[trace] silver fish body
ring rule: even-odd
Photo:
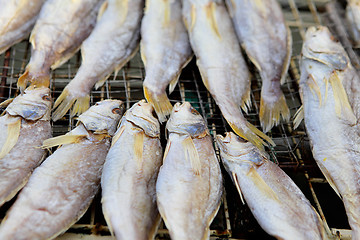
[[[32,46],[31,57],[25,72],[18,80],[17,84],[20,89],[24,89],[28,83],[35,86],[49,86],[50,74],[50,69],[55,69],[70,59],[79,48],[82,42],[89,36],[95,25],[98,12],[104,0],[80,0],[76,1],[70,0],[47,0],[41,10],[35,25],[31,33],[30,40]]]
[[[82,63],[77,73],[74,78],[65,88],[62,93],[56,101],[54,105],[55,110],[52,116],[54,122],[64,116],[69,109],[73,106],[71,113],[72,116],[79,115],[88,109],[90,98],[90,92],[94,85],[96,89],[101,86],[113,71],[119,71],[134,55],[137,51],[140,39],[140,30],[141,20],[143,13],[144,0],[108,0],[107,5],[100,17],[94,29],[90,35],[83,43],[81,48],[82,58]]]
[[[155,186],[157,177],[162,161],[162,148],[160,142],[160,125],[157,119],[153,118],[153,110],[152,105],[143,101],[134,104],[126,113],[122,119],[118,130],[113,138],[113,142],[105,161],[101,182],[102,190],[102,204],[104,216],[111,231],[116,239],[123,240],[129,239],[148,240],[154,239],[160,220],[160,216],[157,207]]]
[[[13,45],[19,42],[27,37],[30,33],[34,25],[43,4],[46,0],[35,0],[37,1],[25,0],[21,1],[15,0],[1,0],[0,3],[1,8],[0,9],[0,55]]]
[[[169,85],[169,92],[172,92],[180,75],[182,70],[192,58],[192,52],[188,36],[187,31],[182,20],[182,14],[181,1],[175,0],[166,1],[158,0],[147,0],[145,13],[142,21],[141,32],[141,54],[145,67],[146,75],[144,81],[144,94],[146,98],[154,107],[160,121],[164,122],[166,118],[171,112],[172,106],[166,94],[166,89]]]
[[[84,214],[98,190],[100,186],[100,181],[102,169],[110,144],[110,136],[114,135],[116,124],[120,119],[122,112],[122,102],[118,100],[105,100],[90,108],[90,114],[84,113],[79,120],[79,125],[67,134],[46,140],[43,146],[47,148],[53,146],[62,145],[51,155],[34,171],[27,184],[19,195],[16,201],[7,214],[0,227],[0,239],[52,239],[66,230]],[[103,128],[105,121],[109,128]],[[98,119],[95,118],[95,113],[97,113]]]
[[[313,155],[320,169],[323,173],[329,183],[333,188],[342,198],[352,231],[352,239],[360,239],[360,211],[358,206],[360,205],[360,146],[358,117],[359,115],[359,102],[360,96],[357,87],[359,84],[359,79],[347,56],[345,51],[339,42],[337,42],[326,27],[311,28],[307,30],[304,44],[302,50],[302,56],[300,64],[301,69],[300,90],[303,106],[303,115],[305,120],[305,124],[312,148]]]
[[[240,107],[246,112],[251,103],[250,94],[250,84],[249,73],[245,62],[243,58],[233,25],[224,3],[217,0],[183,0],[183,18],[188,31],[190,42],[193,50],[197,58],[197,62],[204,84],[215,100],[225,118],[236,134],[250,141],[260,148],[266,143],[261,138],[273,144],[272,140],[254,126],[247,122],[242,113]]]
[[[259,71],[262,81],[260,108],[259,116],[261,125],[265,132],[269,131],[273,126],[278,124],[280,120],[280,114],[285,121],[289,120],[290,112],[286,102],[285,97],[280,87],[280,83],[285,81],[286,74],[290,61],[292,49],[292,40],[290,31],[286,24],[281,8],[277,0],[262,1],[258,0],[251,1],[247,0],[226,0],[229,12],[232,18],[236,32],[242,47],[245,49],[247,55]]]
[[[23,95],[17,96],[7,108],[4,116],[0,117],[0,182],[0,206],[5,202],[13,198],[16,193],[25,185],[33,170],[39,165],[46,155],[46,151],[40,148],[44,140],[50,138],[52,135],[50,121],[51,102],[50,89],[46,88],[32,89],[27,89]]]
[[[360,46],[360,1],[358,0],[348,0],[347,3],[346,11],[345,16],[347,21],[348,27],[349,32],[353,42],[354,47],[359,48]]]
[[[226,134],[227,137],[217,136],[217,143],[219,147],[222,160],[227,171],[230,175],[238,190],[240,195],[244,198],[254,216],[262,228],[269,234],[277,238],[287,240],[328,239],[321,219],[304,195],[288,175],[281,170],[276,164],[268,160],[268,156],[255,147],[252,143],[241,141],[236,135],[231,132]]]
[[[203,119],[199,113],[187,102],[180,105],[179,103],[175,104],[171,115],[167,125],[169,136],[162,166],[159,173],[156,185],[156,192],[159,211],[169,231],[171,239],[177,240],[196,239],[209,239],[210,235],[210,225],[216,214],[220,206],[222,191],[222,177],[219,164],[213,147],[213,143]]]

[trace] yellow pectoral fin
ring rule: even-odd
[[[142,130],[141,132],[137,132],[135,135],[134,146],[135,158],[138,164],[138,166],[141,166],[143,160],[143,156],[144,140],[144,133]]]
[[[232,172],[232,176],[236,187],[240,196],[241,202],[242,200],[243,205],[245,205],[245,201],[244,201],[242,193],[240,187],[240,185],[239,185],[236,173]]]
[[[264,180],[258,173],[253,166],[252,166],[247,174],[247,175],[252,181],[255,185],[267,198],[272,199],[279,202],[280,201],[277,195],[273,190]]]
[[[112,139],[111,147],[116,143],[124,131],[125,130],[125,126],[122,126],[119,130],[114,136]]]
[[[341,80],[338,76],[336,72],[333,72],[330,77],[329,80],[330,83],[332,88],[335,102],[335,111],[336,115],[340,118],[348,121],[352,124],[355,124],[357,121],[356,117],[349,102],[347,94],[342,84]]]
[[[205,5],[205,10],[207,18],[208,21],[211,27],[211,28],[216,35],[220,38],[221,38],[219,31],[217,22],[216,21],[216,15],[215,17],[216,11],[216,3],[214,2],[210,2],[206,7]]]
[[[300,124],[304,118],[304,112],[303,105],[301,105],[301,106],[296,112],[294,116],[294,129],[296,129]]]
[[[43,145],[40,147],[43,149],[51,148],[52,147],[67,144],[77,143],[81,141],[83,139],[87,137],[87,135],[73,135],[69,134],[67,135],[63,135],[48,139],[43,141]]]
[[[185,155],[186,161],[189,161],[193,170],[195,174],[196,175],[200,175],[201,171],[201,164],[197,149],[196,148],[194,143],[191,137],[188,137],[183,140],[182,145],[183,146],[185,151]]]
[[[7,133],[7,137],[5,142],[0,152],[0,159],[7,155],[16,144],[18,140],[19,134],[20,136],[21,122],[21,118],[19,118],[13,122],[8,124]]]
[[[170,1],[168,0],[164,0],[163,2],[165,6],[163,7],[165,8],[164,11],[164,19],[163,26],[165,27],[169,26],[170,20],[171,9],[170,8]]]
[[[128,0],[119,0],[121,1],[117,1],[118,6],[116,6],[118,10],[120,10],[119,14],[122,18],[121,17],[120,25],[122,25],[125,21],[126,18],[128,14]]]
[[[0,108],[6,108],[14,99],[15,98],[10,98],[6,100],[1,103],[0,104]]]
[[[321,164],[318,164],[319,167],[321,171],[325,177],[327,181],[329,184],[340,198],[342,198],[330,174],[326,168]],[[323,161],[325,161],[328,159],[324,158]]]
[[[172,141],[168,140],[164,153],[163,160],[163,164],[169,152],[169,150],[171,146],[171,142]]]
[[[280,83],[281,85],[285,83],[286,78],[286,74],[289,68],[290,63],[292,54],[292,45],[293,47],[292,41],[292,37],[290,28],[287,25],[287,52],[286,56],[284,60],[284,63],[281,75]]]
[[[191,16],[191,19],[190,28],[187,27],[189,31],[192,31],[196,21],[196,9],[194,5],[192,5],[191,8],[191,14],[190,12]]]
[[[108,1],[105,1],[101,6],[98,13],[97,20],[98,21],[99,21],[104,13],[108,6]]]
[[[313,95],[315,96],[315,94],[317,95],[319,102],[319,107],[321,107],[322,103],[322,99],[320,87],[318,85],[312,74],[309,74],[308,81],[307,79],[307,84],[309,87]]]

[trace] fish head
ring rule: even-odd
[[[258,166],[263,164],[264,160],[268,158],[267,154],[265,152],[261,151],[251,143],[243,140],[238,136],[232,132],[227,132],[225,136],[219,135],[216,136],[216,142],[220,150],[220,155],[226,169],[229,171],[229,169],[233,169],[231,166],[235,165],[244,168],[248,168],[256,165]]]
[[[332,70],[343,70],[347,67],[350,62],[343,48],[337,39],[332,35],[327,27],[321,26],[316,27],[312,26],[306,31],[305,38],[302,49],[302,57],[301,61],[308,59],[324,64]]]
[[[105,133],[113,136],[116,130],[118,123],[124,112],[124,105],[122,101],[118,100],[104,100],[98,102],[78,117],[78,121],[84,125],[87,130],[92,131],[96,134],[101,134]]]
[[[166,126],[167,130],[171,133],[172,132],[180,134],[190,135],[192,137],[198,137],[204,135],[204,133],[208,133],[208,129],[204,120],[200,113],[195,109],[194,109],[188,101],[183,103],[176,103],[173,108],[172,112]]]
[[[160,137],[160,126],[159,122],[155,116],[154,117],[155,112],[154,109],[151,104],[146,102],[145,100],[141,100],[133,105],[126,113],[124,117],[125,120],[130,122],[140,128],[144,131],[146,135],[153,137]]]
[[[25,119],[33,121],[40,120],[50,120],[50,116],[52,101],[50,94],[50,89],[45,87],[37,88],[30,87],[25,90],[23,94],[17,96],[8,106],[5,111],[10,115],[15,116],[20,116]]]

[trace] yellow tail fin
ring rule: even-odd
[[[258,148],[261,150],[264,150],[264,145],[268,145],[262,140],[264,139],[265,140],[272,145],[275,146],[275,144],[270,137],[269,137],[265,134],[259,130],[253,125],[248,122],[244,123],[247,125],[243,128],[247,128],[248,129],[244,129],[240,127],[241,126],[234,123],[229,122],[230,127],[231,127],[236,134],[248,141],[252,143]]]
[[[30,74],[28,69],[27,69],[24,74],[20,76],[17,83],[17,87],[19,88],[21,92],[25,92],[24,91],[27,86],[29,82],[31,86],[36,87],[47,87],[47,89],[50,85],[50,74],[43,74],[35,77]]]
[[[21,122],[21,118],[19,118],[15,120],[15,121],[8,124],[7,135],[6,141],[2,147],[0,154],[0,159],[1,159],[7,155],[12,149],[16,144],[18,140],[19,134],[20,136]]]
[[[74,106],[71,112],[71,117],[76,116],[74,115],[79,115],[84,112],[89,108],[90,101],[90,97],[91,96],[87,95],[83,97],[76,97],[69,94],[69,91],[66,87],[61,94],[57,99],[55,102],[53,109],[57,109],[53,112],[52,117],[53,121],[56,121],[63,117],[70,108],[74,105]]]
[[[166,117],[170,114],[172,110],[172,106],[166,94],[166,92],[164,92],[160,94],[156,94],[154,93],[146,87],[144,85],[143,90],[144,88],[144,94],[147,101],[152,104],[157,115],[161,123],[166,121]]]
[[[278,101],[274,103],[270,103],[270,104],[265,101],[264,102],[263,96],[261,96],[260,107],[260,111],[259,116],[261,125],[265,133],[271,130],[274,125],[276,126],[279,124],[280,120],[280,115],[284,121],[289,121],[290,117],[290,111],[286,103],[286,101],[284,96],[282,93],[282,95],[278,100]]]

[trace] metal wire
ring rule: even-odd
[[[277,145],[267,150],[272,160],[293,176],[302,176],[308,184],[302,189],[316,206],[322,217],[326,221],[327,214],[322,207],[322,202],[313,186],[322,186],[327,184],[312,157],[309,143],[304,125],[302,123],[297,130],[293,130],[293,124],[291,119],[288,123],[281,122],[279,126],[273,128],[269,134]],[[287,24],[290,28],[293,38],[293,54],[286,81],[282,88],[292,115],[298,110],[301,105],[297,83],[300,77],[298,63],[302,44],[307,26],[314,26],[324,23],[333,27],[334,23],[328,19],[325,6],[330,0],[309,0],[305,1],[287,0],[279,0],[283,9]],[[189,101],[204,117],[212,135],[223,134],[231,129],[221,115],[220,111],[201,81],[194,59],[184,70],[174,91],[169,97],[173,104],[178,101]],[[254,237],[254,232],[262,231],[253,218],[246,206],[242,206],[228,176],[224,176],[226,191],[221,209],[211,226],[211,232],[212,236],[228,239],[235,237],[239,239],[248,239]],[[127,109],[139,100],[143,99],[142,81],[145,75],[144,69],[139,53],[126,66],[117,73],[112,74],[102,88],[92,91],[90,100],[92,104],[102,99],[107,98],[119,99],[125,102]],[[26,40],[10,48],[5,54],[0,55],[0,101],[17,95],[16,82],[18,77],[23,73],[30,56],[30,44]],[[90,235],[105,235],[102,239],[107,239],[109,232],[101,212],[100,198],[96,197],[94,202],[83,218],[68,231],[70,236],[81,234]],[[51,82],[52,95],[55,100],[69,81],[73,79],[81,62],[81,57],[79,53],[64,65],[53,71]],[[261,81],[259,75],[255,67],[250,67],[252,86],[251,97],[253,105],[246,116],[249,121],[260,129],[259,116]],[[53,124],[53,136],[64,134],[73,128],[76,122],[68,113],[65,117]],[[335,224],[327,228],[334,233],[348,234],[344,227]],[[157,239],[168,239],[167,231],[162,223]],[[343,17],[343,10],[338,14]],[[263,239],[268,237],[262,233]],[[4,207],[0,211],[7,211]]]

